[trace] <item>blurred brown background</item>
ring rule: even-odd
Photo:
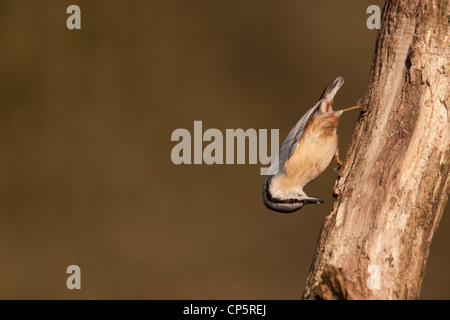
[[[0,299],[297,299],[301,297],[322,221],[333,205],[331,193],[336,174],[331,167],[305,190],[309,195],[326,199],[326,204],[308,206],[294,214],[284,215],[268,211],[260,200],[263,177],[259,173],[261,165],[174,165],[171,161],[171,132],[178,128],[187,128],[193,135],[193,120],[203,120],[203,129],[279,128],[281,142],[299,117],[315,103],[325,86],[342,74],[346,82],[334,102],[337,109],[352,105],[365,93],[377,32],[366,28],[366,8],[371,4],[384,5],[380,0],[302,1],[296,0],[134,1],[22,1],[2,0],[0,6]],[[449,212],[448,206],[432,245],[421,298],[450,299]],[[358,115],[354,112],[343,117],[339,128],[341,155],[343,159]],[[80,5],[82,15],[82,30],[72,32],[66,28],[66,7],[71,4]],[[66,267],[72,264],[80,265],[82,290],[66,289]]]

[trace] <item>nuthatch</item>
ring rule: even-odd
[[[263,200],[265,205],[272,210],[285,213],[293,212],[310,203],[323,203],[324,201],[320,199],[308,197],[303,190],[304,186],[319,176],[335,158],[339,166],[343,165],[338,156],[338,140],[336,130],[341,114],[346,111],[357,109],[361,109],[361,106],[355,106],[347,109],[336,111],[332,111],[333,98],[344,82],[343,77],[338,77],[330,87],[325,89],[319,101],[297,122],[284,141],[274,162],[265,178],[263,188]]]

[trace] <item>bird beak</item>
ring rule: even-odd
[[[325,201],[317,198],[315,198],[305,197],[300,200],[305,201],[305,204],[313,204],[313,203],[317,204],[321,203],[325,203]]]

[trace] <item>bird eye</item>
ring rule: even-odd
[[[289,199],[289,203],[292,204],[294,203],[294,199]]]

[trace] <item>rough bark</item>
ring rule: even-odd
[[[365,107],[356,126],[351,144],[335,185],[334,192],[337,199],[332,212],[327,216],[323,225],[304,293],[303,299],[418,299],[420,291],[432,238],[437,228],[447,200],[450,187],[450,148],[449,33],[449,0],[388,0],[383,10],[381,28],[378,33],[375,53],[367,91],[363,101]]]

